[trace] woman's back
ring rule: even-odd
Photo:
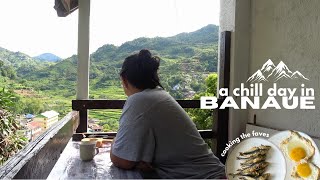
[[[168,93],[164,91],[159,80],[158,71],[160,63],[160,58],[156,56],[152,56],[149,50],[141,50],[140,52],[127,57],[122,66],[120,74],[122,86],[128,98],[124,107],[120,121],[119,129],[110,154],[112,162],[117,166],[126,169],[130,169],[138,165],[142,170],[150,169],[150,163],[161,178],[218,178],[225,177],[224,167],[208,148],[204,141],[200,136],[194,124],[187,114]],[[141,164],[149,168],[141,168]]]
[[[151,162],[158,174],[162,178],[201,178],[224,177],[224,167],[208,148],[207,144],[203,141],[194,124],[187,114],[169,94],[160,88],[154,89],[147,89],[141,92],[135,94],[129,97],[124,108],[122,117],[121,115],[119,133],[125,132],[125,136],[132,136],[131,142],[125,142],[131,145],[131,149],[138,148],[139,152],[134,152],[142,161]],[[141,138],[139,140],[135,140],[134,136]],[[127,133],[130,129],[130,134]]]

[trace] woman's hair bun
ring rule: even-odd
[[[150,88],[152,89],[158,86],[162,87],[163,88],[161,84],[159,79],[158,72],[157,72],[160,65],[160,58],[157,56],[152,56],[151,52],[147,49],[143,49],[139,51],[140,52],[127,57],[124,62],[120,73],[121,77],[125,78],[126,79],[134,86],[139,89],[145,89]]]
[[[140,49],[139,55],[138,53],[139,58],[144,59],[148,59],[152,57],[151,52],[150,51],[146,49],[142,49],[141,51]]]

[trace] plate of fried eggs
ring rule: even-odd
[[[287,167],[286,179],[312,180],[320,180],[320,157],[319,150],[317,146],[310,136],[304,133],[295,131],[283,131],[276,134],[269,138],[269,141],[273,142],[277,146],[279,147],[284,155],[287,164],[286,169]]]

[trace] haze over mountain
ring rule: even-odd
[[[42,61],[52,62],[56,62],[61,60],[63,59],[51,53],[43,53],[43,54],[33,57],[35,59]]]

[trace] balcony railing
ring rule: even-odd
[[[10,179],[14,178],[25,179],[46,179],[72,136],[74,140],[78,140],[86,136],[90,135],[90,133],[86,133],[87,129],[87,117],[89,109],[122,109],[125,102],[124,100],[74,100],[72,103],[72,107],[74,111],[69,113],[61,120],[33,141],[29,143],[26,147],[9,159],[4,165],[0,167],[0,179]],[[225,162],[225,157],[220,156],[228,140],[229,109],[216,109],[213,114],[214,124],[212,130],[199,130],[200,135],[205,139],[216,139],[216,150],[212,150],[215,152],[222,162]],[[220,36],[219,73],[219,88],[229,88],[230,72],[230,58],[231,32],[222,32]],[[178,103],[184,108],[200,108],[200,100],[178,100]],[[96,133],[97,136],[102,135],[109,135],[109,137],[115,136],[116,132],[108,132],[104,133]],[[219,108],[224,99],[220,98],[218,101]]]
[[[116,132],[107,132],[103,133],[99,132],[87,133],[88,123],[87,116],[88,118],[88,110],[93,109],[122,109],[125,103],[125,100],[72,100],[72,109],[79,112],[80,122],[75,134],[73,136],[73,140],[78,141],[85,137],[92,136],[100,136],[107,135],[110,137],[116,136]],[[216,140],[216,144],[215,149],[211,149],[215,152],[222,162],[225,162],[225,157],[221,157],[220,155],[223,151],[225,147],[220,144],[226,144],[228,140],[228,109],[223,110],[214,110],[212,117],[213,122],[214,121],[212,129],[208,130],[198,130],[202,138]],[[176,100],[182,108],[200,108],[200,100]],[[222,98],[218,102],[220,105],[223,100]]]
[[[56,163],[65,147],[69,141],[79,124],[78,112],[73,111],[68,114],[45,132],[27,145],[27,146],[8,160],[4,165],[0,167],[0,179],[43,179],[47,177]]]

